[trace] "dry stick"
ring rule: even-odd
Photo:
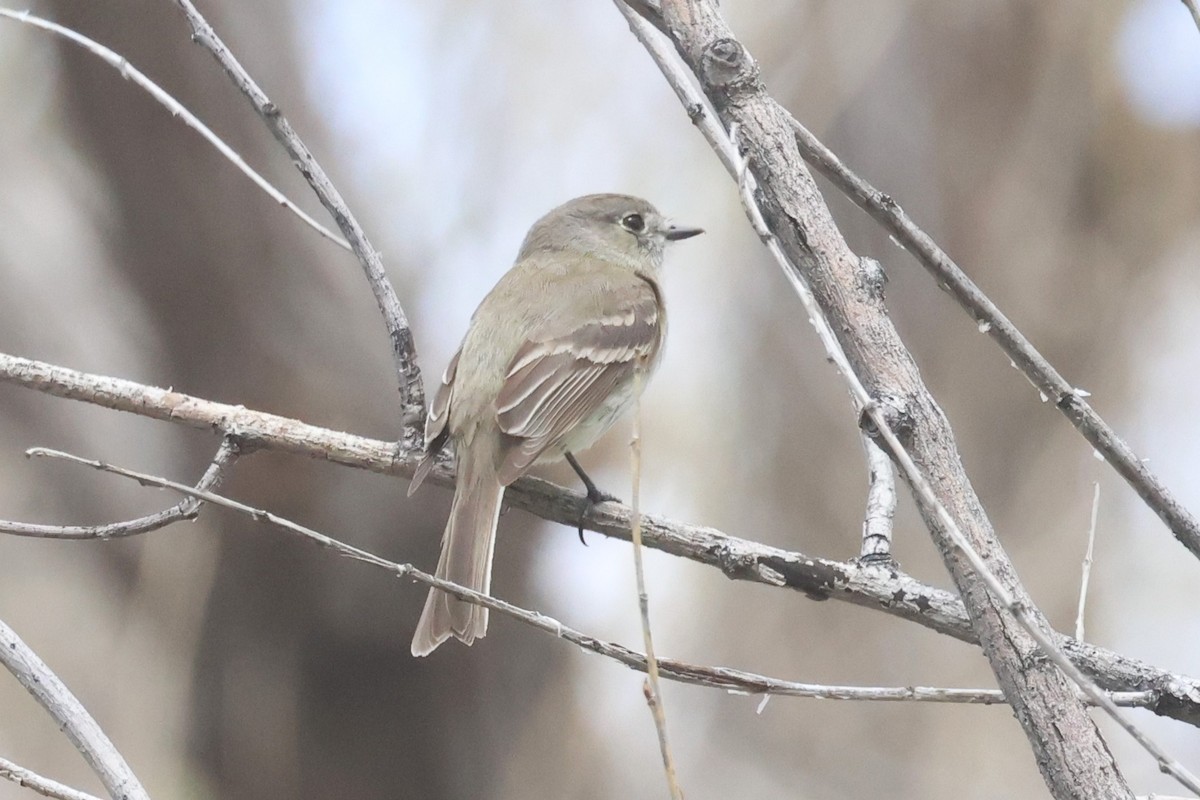
[[[644,686],[644,693],[654,720],[667,783],[672,800],[682,800],[683,795],[679,785],[667,734],[665,710],[659,683],[658,662],[655,656],[650,622],[648,593],[646,587],[642,550],[640,499],[641,461],[640,412],[640,396],[644,380],[643,363],[638,363],[635,369],[633,390],[635,399],[634,404],[630,445],[632,482],[631,497],[631,539],[635,570],[636,589],[647,667],[647,680]]]
[[[0,778],[6,779],[47,797],[55,798],[59,800],[101,800],[94,796],[72,788],[22,767],[4,758],[0,758]]]
[[[893,198],[879,191],[845,166],[841,160],[800,123],[789,116],[802,157],[857,205],[890,232],[897,242],[917,260],[977,323],[979,330],[988,334],[1041,394],[1043,400],[1053,400],[1055,405],[1084,437],[1126,481],[1152,510],[1164,521],[1175,537],[1196,556],[1200,557],[1200,523],[1133,451],[1085,400],[1087,393],[1071,385],[927,233],[917,226]]]
[[[0,520],[0,532],[18,536],[57,539],[93,539],[104,540],[139,535],[157,530],[184,519],[195,519],[198,515],[201,502],[190,495],[177,504],[165,510],[131,520],[107,524],[82,526],[66,525],[51,525]],[[234,437],[226,436],[209,466],[195,487],[201,490],[216,490],[221,484],[227,469],[239,455],[239,448]]]
[[[4,622],[0,620],[0,661],[52,717],[83,756],[114,800],[149,800],[148,795],[116,748],[79,701],[53,672]]]
[[[257,522],[269,524],[304,538],[341,555],[445,591],[467,602],[480,605],[571,642],[582,649],[608,657],[638,671],[647,672],[649,663],[643,654],[584,634],[552,618],[434,577],[406,563],[393,562],[267,511],[244,504],[226,497],[153,475],[132,471],[103,462],[44,448],[33,448],[26,452],[29,457],[58,458],[136,481],[144,485],[164,488],[245,514]],[[830,686],[787,681],[731,668],[697,665],[670,659],[658,658],[659,673],[678,682],[747,694],[763,694],[843,700],[894,702],[898,701],[979,704],[988,705],[1005,703],[1003,695],[999,690],[955,689],[924,687],[872,687]],[[1155,701],[1154,692],[1117,692],[1111,696],[1122,705],[1142,707]]]
[[[1087,547],[1082,567],[1082,573],[1077,615],[1075,629],[1075,638],[1080,641],[1084,640],[1084,627],[1086,599],[1093,559],[1095,536],[1097,527],[1100,492],[1100,485],[1098,481],[1094,484],[1094,491],[1089,528]]]
[[[130,80],[148,93],[174,116],[196,131],[276,202],[292,212],[321,235],[345,249],[350,250],[349,244],[335,233],[323,226],[297,206],[245,162],[243,158],[214,133],[189,110],[119,54],[80,33],[23,11],[19,12],[0,8],[0,17],[7,18],[59,35],[79,45],[118,70],[125,79]]]
[[[361,264],[389,333],[393,359],[398,378],[403,409],[402,420],[405,425],[404,439],[406,444],[420,443],[422,436],[419,427],[425,416],[424,389],[411,330],[396,293],[388,279],[380,255],[370,242],[338,191],[277,106],[270,100],[237,60],[190,0],[173,0],[184,14],[193,33],[192,39],[210,52],[237,87],[247,99],[292,160],[337,224]]]
[[[868,562],[891,560],[893,524],[897,503],[894,466],[887,454],[872,438],[864,434],[862,439],[867,458],[869,473],[869,486],[863,526],[860,560]]]
[[[1002,583],[968,539],[902,443],[881,408],[857,376],[802,274],[768,226],[755,194],[754,177],[747,171],[748,157],[742,157],[734,143],[737,131],[725,132],[704,112],[705,106],[689,79],[681,75],[671,56],[660,47],[649,23],[618,0],[616,4],[685,104],[694,123],[701,128],[739,184],[745,209],[756,231],[794,286],[829,356],[844,377],[863,416],[869,419],[904,471],[926,514],[937,520],[949,542],[967,561],[994,598],[1054,663],[1157,760],[1159,768],[1193,791],[1200,792],[1200,781],[1123,716],[1096,685],[1068,660],[1044,629],[1046,621],[1023,595],[1019,601],[1013,591],[1025,593],[1012,575],[1011,588]],[[1007,642],[1008,633],[996,630],[991,650],[984,649],[1000,680],[1013,682],[1014,694],[1009,698],[1033,745],[1045,780],[1055,796],[1074,797],[1081,788],[1071,776],[1072,769],[1089,769],[1092,790],[1131,795],[1096,727],[1081,712],[1070,722],[1060,718],[1069,708],[1065,684],[1056,685],[1047,673],[1033,686],[1013,644]],[[753,63],[741,44],[726,36],[708,46],[706,68],[721,76],[726,92],[737,86],[757,86]],[[695,11],[709,12],[708,23],[724,29],[725,22],[703,2],[692,1],[684,6],[671,2],[675,22],[695,23]],[[798,245],[814,263],[817,257],[804,235]],[[969,579],[969,573],[961,571],[947,558],[957,583]],[[1000,566],[1011,571],[997,546],[991,554]],[[1073,765],[1064,749],[1072,749],[1071,757],[1088,760],[1089,766]],[[859,262],[862,278],[870,283],[869,265]],[[1045,748],[1057,738],[1054,764]],[[1061,732],[1064,725],[1075,729],[1069,744]],[[677,35],[672,35],[682,54],[687,54]],[[976,606],[978,614],[987,613],[987,603]],[[988,530],[975,531],[987,541]],[[1004,623],[997,614],[995,625]],[[1023,685],[1031,695],[1021,694]],[[969,494],[969,485],[960,489]]]
[[[715,529],[642,514],[642,533],[644,545],[718,569],[731,579],[795,590],[815,600],[833,599],[905,619],[967,643],[979,643],[960,599],[950,592],[927,585],[895,568],[836,561],[772,547],[722,533]],[[279,416],[210,401],[121,379],[98,376],[0,353],[0,380],[53,395],[215,432],[236,431],[239,442],[384,474],[411,475],[418,453],[397,450],[389,443],[322,428]],[[1071,658],[1110,691],[1145,690],[1155,695],[1152,712],[1200,727],[1200,680],[1168,671],[1097,646],[1061,636],[1057,640]],[[525,477],[508,489],[505,502],[551,521],[575,526],[587,499],[544,480]],[[630,510],[616,502],[596,506],[586,518],[586,527],[610,537],[631,540]],[[429,479],[446,487],[453,484],[452,473],[439,467]]]

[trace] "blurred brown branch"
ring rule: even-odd
[[[649,547],[717,568],[732,579],[790,588],[816,600],[836,599],[906,619],[965,642],[978,643],[961,601],[949,592],[926,585],[897,569],[817,558],[729,536],[714,529],[643,514],[643,541]],[[88,374],[0,353],[0,380],[49,394],[237,437],[240,442],[385,474],[410,475],[420,453],[379,441],[309,425],[300,421],[210,401],[125,380]],[[1091,644],[1060,636],[1057,641],[1066,654],[1107,691],[1153,691],[1155,700],[1149,707],[1155,713],[1200,727],[1200,682]],[[579,521],[585,498],[541,479],[524,478],[508,489],[507,502],[547,520],[573,526]],[[584,524],[591,530],[627,541],[631,538],[631,510],[617,503],[605,503],[588,514]],[[452,485],[452,475],[440,466],[429,478],[443,486]]]

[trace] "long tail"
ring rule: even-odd
[[[496,474],[491,452],[472,453],[472,447],[460,447],[457,484],[448,522],[443,536],[441,553],[436,572],[436,577],[485,593],[489,593],[497,522],[504,490]],[[436,589],[431,589],[415,632],[411,647],[413,656],[426,656],[452,636],[468,645],[487,634],[488,610],[484,607],[467,603]]]

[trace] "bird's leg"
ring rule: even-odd
[[[566,452],[565,458],[585,486],[587,502],[580,517],[578,524],[578,532],[581,543],[586,546],[583,530],[583,523],[595,505],[605,502],[620,502],[619,498],[609,493],[601,491],[582,468],[572,453]]]

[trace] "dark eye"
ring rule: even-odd
[[[624,216],[620,221],[621,226],[632,233],[639,234],[645,232],[645,221],[641,214],[635,213],[631,213]]]

